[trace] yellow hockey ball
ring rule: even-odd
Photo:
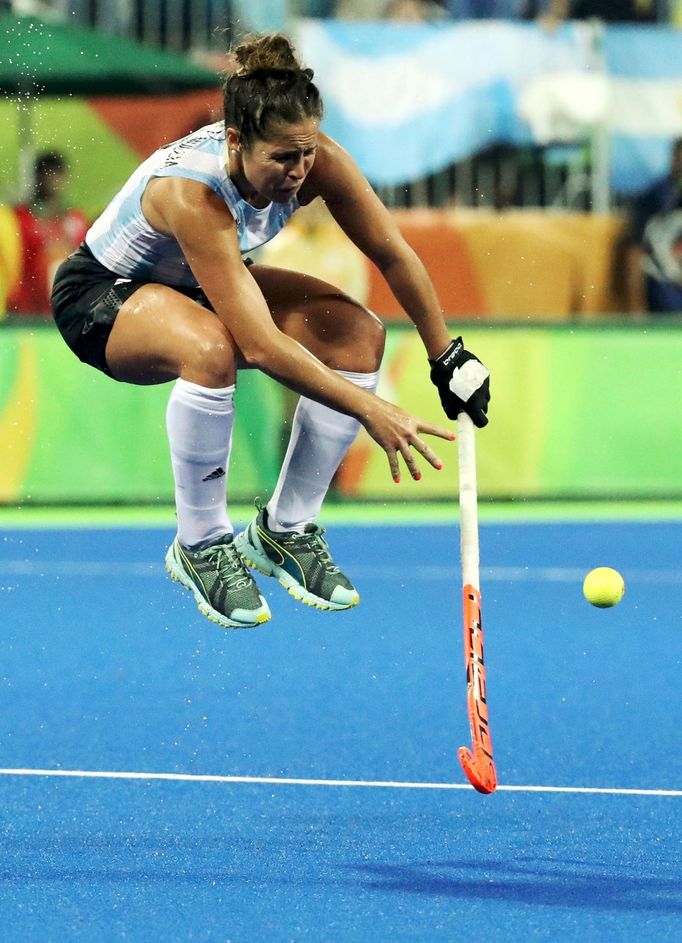
[[[625,587],[623,578],[619,572],[609,567],[599,567],[590,571],[586,576],[583,583],[583,592],[586,599],[594,606],[600,608],[609,608],[619,603],[624,593]]]

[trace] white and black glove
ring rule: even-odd
[[[437,388],[443,408],[448,418],[455,420],[460,412],[466,412],[477,427],[483,427],[488,423],[487,411],[490,398],[490,375],[488,369],[470,352],[464,349],[462,338],[458,336],[436,360],[429,360],[431,367],[430,378]]]

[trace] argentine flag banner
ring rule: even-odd
[[[591,54],[585,31],[572,24],[550,32],[529,24],[495,21],[445,25],[358,23],[307,20],[300,23],[297,42],[303,60],[315,70],[315,77],[325,100],[324,130],[350,151],[367,177],[375,184],[394,185],[432,173],[497,143],[528,144],[533,138],[529,125],[517,112],[518,95],[527,83],[550,70],[573,73],[587,70]]]
[[[313,68],[326,105],[323,129],[349,150],[367,177],[376,185],[396,185],[425,176],[497,144],[522,145],[590,141],[599,128],[607,135],[611,184],[619,193],[639,192],[668,169],[671,139],[682,134],[682,31],[663,27],[605,26],[593,23],[568,23],[551,31],[532,23],[481,21],[452,24],[346,23],[337,21],[303,20],[298,24],[297,43],[303,60]]]
[[[604,29],[603,54],[604,68],[609,78],[610,99],[608,121],[611,134],[611,181],[614,188],[624,194],[640,191],[670,170],[671,141],[682,136],[682,30],[657,27],[614,26]]]

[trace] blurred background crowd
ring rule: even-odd
[[[349,148],[430,269],[448,315],[495,318],[566,317],[604,313],[679,312],[682,308],[682,272],[678,270],[679,193],[682,170],[673,97],[682,87],[682,41],[682,0],[651,0],[144,0],[16,0],[0,3],[6,19],[36,17],[52,28],[84,28],[92,34],[180,55],[216,75],[230,67],[229,43],[245,32],[283,29],[294,33],[305,58],[315,66],[327,105],[327,130]],[[110,199],[136,161],[161,144],[221,116],[218,91],[180,100],[161,88],[164,101],[136,94],[127,106],[118,83],[115,96],[89,95],[87,83],[68,96],[84,102],[83,124],[97,116],[131,159],[112,161],[100,139],[83,146],[75,113],[65,134],[62,95],[36,96],[6,82],[4,119],[10,141],[0,146],[3,177],[0,241],[3,258],[0,310],[13,315],[47,315],[52,274],[60,259],[81,240],[88,223]],[[263,252],[275,263],[301,268],[336,281],[388,317],[401,317],[372,270],[342,238],[320,207],[315,207]],[[364,102],[365,116],[358,114],[361,74],[370,81],[376,68],[375,101]],[[102,168],[99,176],[84,166],[94,161]]]
[[[79,21],[142,35],[145,19],[150,26],[155,21],[161,28],[180,24],[185,43],[192,42],[192,25],[219,16],[224,24],[226,17],[243,18],[260,28],[291,16],[356,20],[398,19],[417,20],[496,19],[533,19],[539,17],[552,17],[558,21],[594,17],[613,22],[671,22],[678,11],[677,0],[260,0],[207,0],[197,3],[192,0],[80,0],[2,0],[0,8],[22,14],[51,15],[64,17],[75,16]]]

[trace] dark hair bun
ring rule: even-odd
[[[234,57],[238,65],[238,74],[242,75],[255,72],[272,71],[297,71],[301,68],[294,49],[289,39],[282,34],[270,34],[268,35],[251,37],[239,44],[234,50]]]
[[[245,146],[249,146],[256,140],[267,140],[277,126],[296,123],[309,118],[321,121],[323,114],[323,104],[319,90],[313,81],[313,70],[302,67],[290,40],[283,34],[250,35],[232,50],[236,68],[224,77],[223,113],[226,128],[233,128],[238,131]]]

